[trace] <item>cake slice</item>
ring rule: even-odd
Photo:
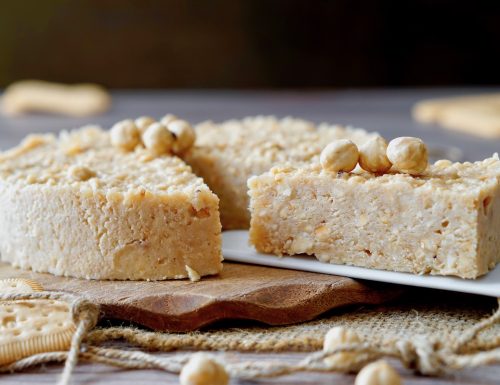
[[[413,108],[412,114],[415,120],[425,124],[434,123],[448,129],[460,131],[485,138],[491,138],[495,139],[500,137],[500,93],[492,93],[490,94],[484,94],[463,96],[424,100],[417,103]]]
[[[250,220],[247,180],[254,175],[259,175],[267,171],[277,164],[285,162],[302,163],[318,158],[323,148],[334,139],[347,138],[358,144],[362,144],[375,135],[364,130],[325,124],[317,126],[310,122],[301,119],[287,118],[279,120],[274,117],[257,116],[238,120],[231,120],[221,123],[205,122],[196,126],[196,143],[184,158],[197,175],[201,176],[208,185],[220,198],[221,221],[224,229],[248,228]]]
[[[325,170],[317,163],[297,167],[292,165],[275,167],[268,172],[249,180],[250,205],[252,214],[250,240],[258,251],[278,255],[311,254],[323,262],[421,274],[452,275],[464,278],[476,278],[493,269],[500,260],[500,160],[496,156],[477,163],[452,163],[448,161],[438,161],[419,176],[391,173],[378,175],[362,171],[359,167],[352,173],[333,173]]]
[[[140,280],[156,280],[186,278],[192,269],[202,276],[221,272],[221,229],[218,207],[218,199],[181,159],[172,155],[153,155],[140,145],[128,152],[112,146],[109,132],[93,127],[87,127],[55,137],[51,135],[28,136],[19,146],[0,154],[0,245],[1,259],[22,268],[59,275],[93,279]]]

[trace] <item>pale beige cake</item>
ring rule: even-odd
[[[89,127],[56,136],[50,135],[29,136],[16,148],[0,154],[0,247],[1,259],[21,268],[67,276],[95,279],[157,280],[188,277],[190,269],[202,276],[221,272],[221,230],[217,197],[191,170],[183,161],[172,155],[153,156],[140,146],[132,151],[123,151],[111,146],[109,133],[98,128]]]
[[[465,278],[475,278],[489,272],[500,260],[500,162],[497,154],[491,158],[475,163],[452,163],[448,161],[438,161],[421,176],[389,173],[379,176],[356,169],[354,173],[335,173],[324,171],[318,163],[300,167],[282,166],[249,180],[252,216],[250,234],[251,243],[261,252],[279,255],[309,254],[324,262],[423,274],[453,275]]]
[[[325,124],[317,126],[310,122],[301,119],[287,118],[278,120],[274,117],[257,116],[238,120],[230,120],[222,123],[204,122],[195,127],[197,138],[194,146],[184,159],[192,166],[195,173],[200,176],[217,195],[220,199],[221,222],[225,229],[248,228],[250,220],[247,180],[250,176],[262,174],[275,165],[287,161],[297,163],[308,162],[317,158],[327,144],[336,139],[345,138],[353,140],[356,144],[362,144],[375,135],[364,130]]]
[[[469,134],[487,138],[496,138],[500,137],[500,94],[496,93],[485,94],[425,100],[417,103],[414,107],[412,112],[415,119],[420,122],[425,124],[432,123],[438,124],[445,128],[464,132]]]

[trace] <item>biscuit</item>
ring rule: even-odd
[[[20,300],[0,302],[0,365],[11,363],[23,358],[39,353],[68,350],[71,344],[71,339],[76,329],[68,304],[61,301],[41,299],[34,300]]]
[[[434,123],[448,129],[464,132],[486,138],[496,138],[500,137],[500,94],[491,94],[429,100],[421,101],[414,106],[412,113],[415,120],[427,124]]]
[[[34,80],[25,80],[14,83],[6,88],[2,100],[2,109],[5,115],[12,116],[33,112],[49,113],[80,117],[98,114],[104,112],[109,109],[111,99],[109,94],[103,87],[93,84],[80,84],[70,85]]]
[[[29,279],[17,278],[9,278],[5,279],[0,279],[0,293],[26,293],[44,291],[43,287],[37,282]]]

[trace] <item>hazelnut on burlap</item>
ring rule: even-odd
[[[361,339],[356,332],[339,326],[337,326],[330,329],[324,337],[323,350],[326,352],[332,351],[343,345],[356,344],[361,343]],[[338,365],[342,366],[346,365],[353,360],[357,353],[355,352],[340,352],[326,358],[325,357],[325,362],[332,365]]]
[[[355,381],[355,385],[401,385],[402,383],[401,379],[398,373],[385,361],[379,360],[380,361],[373,362],[367,365],[360,371],[356,377]]]
[[[223,366],[211,358],[207,354],[201,353],[195,353],[190,359],[186,365],[182,369],[180,375],[180,385],[227,385],[229,381],[229,376]]]

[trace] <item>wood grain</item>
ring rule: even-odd
[[[205,278],[198,282],[191,282],[186,280],[153,282],[139,281],[97,281],[60,277],[16,269],[5,263],[0,264],[0,278],[17,277],[33,279],[41,283],[46,290],[78,293],[101,305],[104,317],[134,322],[156,330],[167,331],[186,331],[193,330],[222,319],[246,319],[259,321],[272,325],[289,324],[309,320],[330,309],[342,306],[358,304],[376,304],[396,298],[404,290],[399,286],[392,285],[370,284],[344,277],[225,262],[223,273],[218,276]]]

